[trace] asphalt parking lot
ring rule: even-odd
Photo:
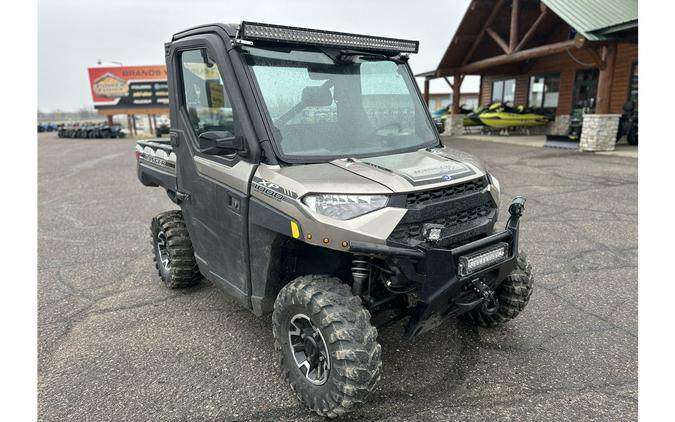
[[[278,375],[270,321],[240,308],[209,282],[181,292],[163,289],[153,267],[148,225],[155,214],[174,207],[161,189],[144,188],[136,179],[133,140],[60,139],[50,133],[38,135],[38,266],[38,412],[41,421],[87,420],[104,421],[139,420],[320,420],[305,410]],[[383,349],[383,378],[369,402],[345,418],[369,420],[637,420],[638,359],[637,292],[637,159],[455,139],[447,144],[479,155],[499,178],[505,200],[520,193],[529,199],[522,223],[521,248],[527,252],[534,267],[535,289],[528,310],[507,326],[490,330],[473,328],[454,320],[410,343],[401,340],[402,324],[381,330],[378,337]]]

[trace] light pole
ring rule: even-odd
[[[119,66],[123,66],[122,62],[108,60],[98,59],[97,62],[98,65],[100,65],[104,63],[111,63]]]

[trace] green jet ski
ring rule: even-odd
[[[463,105],[460,107],[460,113],[464,114],[463,124],[465,127],[478,126],[483,126],[484,124],[480,119],[479,115],[488,108],[480,105],[476,108],[472,110],[467,108]]]
[[[496,128],[526,127],[535,126],[539,126],[547,124],[550,120],[544,115],[535,113],[521,106],[514,108],[500,102],[495,102],[482,112],[478,116],[482,123],[488,126]]]

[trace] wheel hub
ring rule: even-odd
[[[314,327],[309,317],[303,314],[296,314],[290,321],[288,329],[289,341],[289,345],[291,349],[291,353],[299,370],[308,381],[315,385],[322,385],[327,381],[330,368],[330,359],[327,347],[323,336],[321,332],[318,328]]]
[[[159,260],[164,269],[168,272],[171,268],[171,259],[168,250],[166,236],[163,230],[160,230],[157,235],[157,246],[156,244]]]

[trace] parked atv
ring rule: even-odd
[[[90,125],[88,123],[84,124],[81,124],[75,129],[73,138],[80,138],[78,139],[86,138],[88,137],[89,129]]]
[[[619,127],[616,139],[617,143],[625,136],[629,145],[638,145],[638,113],[634,102],[629,100],[623,105],[623,111],[619,123]]]
[[[417,52],[418,42],[244,22],[239,25],[209,24],[178,33],[165,45],[170,99],[171,138],[140,141],[136,144],[137,175],[143,185],[161,187],[180,210],[165,211],[151,220],[150,234],[155,265],[163,285],[172,289],[191,287],[205,277],[232,296],[242,306],[270,320],[281,373],[301,402],[321,416],[338,417],[366,400],[380,379],[383,370],[378,332],[371,317],[379,314],[382,326],[405,320],[404,338],[419,337],[454,316],[479,327],[495,327],[514,319],[526,308],[533,290],[532,269],[518,242],[525,199],[518,196],[510,203],[504,229],[496,227],[500,200],[500,183],[476,157],[443,146],[408,64],[408,54]],[[442,366],[442,356],[425,356],[422,350],[417,358],[435,360]],[[252,387],[261,380],[251,378]]]
[[[170,132],[170,120],[165,118],[160,118],[158,121],[155,135],[157,138],[161,138],[164,134],[168,135]]]

